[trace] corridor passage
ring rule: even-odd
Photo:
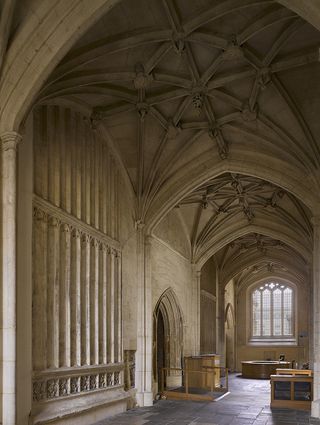
[[[230,375],[230,381],[229,385],[230,393],[218,402],[210,402],[172,401],[159,401],[155,403],[154,407],[135,409],[100,422],[96,425],[173,425],[292,425],[311,424],[309,412],[283,409],[270,409],[270,385],[268,380],[260,380],[242,379],[240,375]]]

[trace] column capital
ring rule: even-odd
[[[5,132],[0,135],[1,144],[1,148],[3,151],[12,150],[16,150],[17,148],[18,143],[22,140],[22,136],[18,133],[14,131],[7,131],[9,132]]]

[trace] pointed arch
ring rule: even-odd
[[[183,323],[184,323],[182,311],[179,304],[177,296],[172,288],[167,288],[160,297],[155,307],[153,316],[154,322],[154,326],[153,345],[154,349],[153,358],[153,362],[154,380],[159,382],[158,359],[159,349],[163,350],[164,356],[163,367],[172,368],[179,368],[182,366],[183,346]],[[163,340],[164,348],[158,345],[162,342],[157,340],[159,331],[158,327],[160,321],[163,322]]]
[[[225,323],[226,321],[229,325],[231,321],[231,325],[233,326],[235,325],[235,316],[234,309],[231,303],[228,303],[225,309]]]

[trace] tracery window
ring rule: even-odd
[[[270,339],[279,340],[292,340],[294,337],[294,300],[295,294],[292,287],[283,283],[269,282],[256,287],[251,294],[251,340],[258,340]]]

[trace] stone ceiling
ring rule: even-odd
[[[78,109],[90,120],[93,128],[104,132],[115,148],[137,199],[137,220],[144,222],[159,193],[183,170],[187,179],[189,169],[201,155],[210,157],[213,164],[239,162],[250,156],[258,155],[281,160],[285,167],[301,174],[306,185],[312,193],[318,189],[317,179],[320,159],[320,147],[316,140],[320,125],[317,113],[320,107],[319,58],[320,33],[290,10],[271,0],[135,0],[133,8],[130,1],[122,0],[81,38],[56,69],[39,94],[38,103],[56,103]],[[233,243],[230,235],[222,241],[222,235],[228,226],[233,230],[250,226],[256,234],[258,228],[269,227],[264,236],[273,240],[268,249],[278,249],[274,236],[279,228],[284,229],[278,239],[297,255],[297,261],[308,261],[312,247],[310,212],[293,195],[281,187],[256,178],[229,172],[198,186],[190,193],[181,195],[178,205],[189,232],[193,260],[204,258],[214,245],[221,248],[241,245],[242,237],[248,230],[240,232]]]

